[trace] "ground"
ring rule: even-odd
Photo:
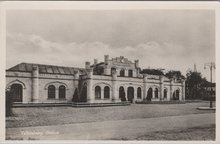
[[[215,140],[215,125],[213,124],[214,125],[203,126],[190,128],[184,129],[175,130],[161,131],[152,132],[144,135],[136,136],[124,137],[117,139],[111,139],[114,140],[183,140],[181,141],[188,140]]]
[[[19,134],[17,137],[13,137],[13,132],[17,131],[33,129],[35,130],[50,129],[52,130],[60,128],[67,127],[64,131],[60,132],[60,138],[66,137],[66,139],[72,138],[73,134],[76,139],[100,139],[123,140],[199,140],[215,140],[215,122],[214,124],[215,111],[197,110],[197,107],[208,106],[209,102],[196,102],[198,103],[174,104],[133,104],[130,106],[104,107],[86,108],[60,107],[23,108],[15,108],[13,109],[15,116],[6,119],[6,134],[7,139],[22,139]],[[82,129],[85,129],[85,133],[90,130],[92,131],[95,129],[101,132],[109,129],[108,134],[107,133],[101,137],[96,135],[93,137],[80,137],[70,130],[65,130],[71,127],[77,131],[78,128],[82,133]],[[129,134],[129,130],[132,136],[121,134],[115,136],[115,133],[119,132],[124,128]],[[160,128],[152,128],[148,130],[145,130],[155,123],[155,127],[161,125]],[[31,139],[33,138],[40,139],[43,137],[27,137]],[[118,125],[114,130],[112,125]],[[139,129],[134,129],[137,127],[142,123]],[[194,122],[194,124],[189,123],[189,120]],[[140,129],[145,127],[147,128],[142,131]],[[121,130],[116,130],[118,126]],[[208,130],[205,134],[204,130]],[[170,124],[170,127],[165,124]],[[43,139],[48,139],[45,136]],[[67,135],[64,133],[68,131]],[[138,132],[136,134],[132,131]],[[59,136],[55,137],[59,139]],[[132,122],[133,124],[129,126]]]

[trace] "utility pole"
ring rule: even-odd
[[[211,63],[206,63],[204,64],[204,68],[205,70],[207,66],[208,67],[210,68],[210,81],[212,84],[212,72],[214,68],[215,70],[215,63],[213,62],[209,62]],[[212,102],[212,92],[213,90],[211,85],[211,93],[210,104],[210,108],[212,108],[213,107]]]
[[[196,64],[194,64],[194,72],[197,72]]]
[[[212,84],[212,72],[214,68],[215,70],[215,63],[213,62],[209,63],[205,63],[204,65],[204,69],[206,69],[206,67],[209,67],[210,69],[210,81]]]

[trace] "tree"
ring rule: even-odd
[[[204,92],[205,91],[203,86],[201,86],[205,84],[203,83],[207,83],[207,80],[206,79],[202,77],[201,73],[197,72],[195,72],[189,71],[188,73],[187,71],[186,77],[187,75],[186,82],[186,98],[191,99],[201,99]]]
[[[185,78],[180,71],[176,71],[172,70],[169,71],[164,75],[170,79],[174,78],[178,80],[182,80],[185,79]]]

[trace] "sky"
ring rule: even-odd
[[[197,71],[201,72],[203,76],[210,80],[210,71],[204,68],[205,63],[215,62],[215,13],[211,10],[8,10],[6,14],[6,68],[9,68],[21,62],[45,64],[76,67],[80,67],[84,68],[85,61],[89,61],[93,64],[93,59],[97,58],[99,62],[104,61],[104,55],[108,54],[111,58],[123,56],[133,61],[139,58],[140,68],[161,68],[167,70],[179,70],[185,75],[188,69],[194,70],[194,65],[196,63]]]

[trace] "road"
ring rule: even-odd
[[[215,124],[215,113],[206,113],[204,114],[194,114],[177,116],[161,117],[153,118],[133,119],[127,120],[107,121],[97,122],[83,123],[79,123],[62,125],[44,126],[31,127],[9,128],[6,129],[6,133],[7,137],[14,139],[18,138],[29,139],[54,140],[107,140],[125,137],[132,136],[138,136],[146,134],[150,132],[159,131],[174,130],[178,129],[195,127],[200,126],[204,126],[212,124]]]

